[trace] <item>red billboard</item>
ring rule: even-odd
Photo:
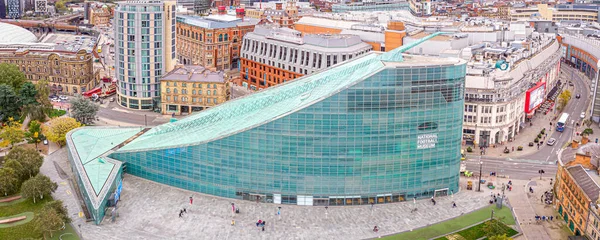
[[[538,82],[535,86],[531,88],[526,92],[525,107],[525,112],[529,114],[533,112],[536,109],[544,102],[546,90],[546,83],[544,82]]]

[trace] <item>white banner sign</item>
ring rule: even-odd
[[[434,148],[438,140],[438,138],[437,134],[424,134],[418,136],[417,147],[417,149],[425,149]]]

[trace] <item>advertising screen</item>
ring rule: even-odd
[[[526,102],[525,111],[526,113],[530,113],[542,104],[544,100],[545,90],[545,82],[540,82],[535,86],[527,91],[526,94]]]

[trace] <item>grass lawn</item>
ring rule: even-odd
[[[490,218],[491,216],[491,210],[494,210],[494,217],[504,217],[503,222],[508,225],[514,225],[515,221],[509,208],[504,206],[502,209],[496,209],[495,204],[494,204],[468,214],[463,215],[456,218],[412,231],[406,232],[381,238],[384,239],[390,240],[395,239],[428,239],[449,233],[461,229]]]
[[[463,230],[451,235],[435,239],[438,240],[447,240],[460,238],[459,239],[465,238],[463,239],[467,240],[475,240],[485,236],[486,233],[484,229],[486,223],[482,223],[467,229]],[[503,224],[502,223],[502,228],[504,232],[501,234],[505,234],[509,237],[512,237],[518,233],[517,231]]]
[[[52,238],[48,238],[51,240],[79,240],[79,238],[77,234],[73,228],[70,224],[68,224],[65,226],[65,230],[63,230],[59,232],[54,232]],[[62,239],[61,237],[62,235]]]
[[[67,113],[66,112],[65,110],[52,109],[49,115],[50,118],[58,117],[63,115]]]

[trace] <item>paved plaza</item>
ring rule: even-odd
[[[74,192],[66,179],[70,173],[65,148],[53,153],[45,159],[41,171],[60,184],[54,197],[64,201],[73,220],[73,226],[81,232],[83,239],[247,239],[255,238],[268,239],[357,239],[372,238],[410,230],[453,218],[480,208],[488,204],[489,192],[462,191],[447,197],[437,198],[437,203],[434,207],[428,199],[399,203],[375,205],[371,210],[371,205],[337,207],[331,206],[327,210],[323,207],[268,204],[222,198],[200,194],[160,184],[129,175],[125,175],[122,193],[116,222],[112,223],[108,217],[99,226],[85,222],[85,218],[79,217],[80,206]],[[255,225],[259,219],[267,222],[264,233]],[[240,214],[231,214],[231,202],[240,209]],[[180,219],[179,210],[185,207],[189,211]],[[372,230],[376,224],[381,230],[376,235]],[[276,215],[278,206],[282,206],[280,218]],[[193,206],[188,203],[190,195],[194,198]],[[451,201],[456,201],[457,208],[451,208]],[[415,207],[418,209],[415,214],[410,212]],[[232,218],[237,223],[231,227]],[[58,174],[62,168],[66,174]]]

